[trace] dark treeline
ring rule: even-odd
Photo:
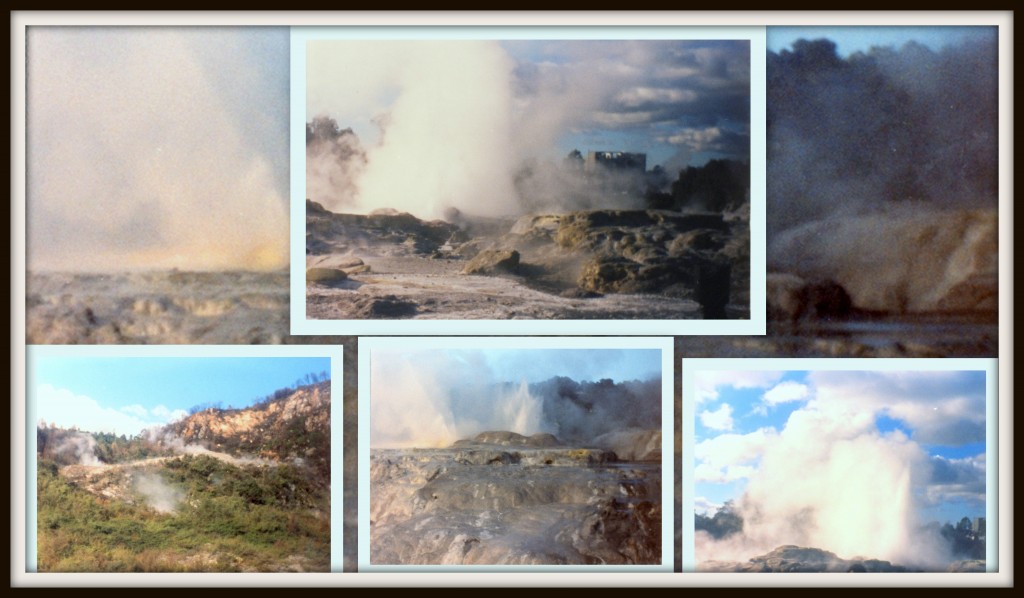
[[[955,559],[985,560],[986,556],[986,537],[984,529],[976,530],[968,516],[963,518],[954,526],[950,521],[941,526],[936,522],[926,526],[938,532],[942,539],[946,541],[949,552]],[[716,539],[723,539],[742,532],[744,523],[742,516],[736,512],[733,501],[728,501],[711,516],[695,513],[695,531],[703,531]]]
[[[847,213],[891,202],[922,201],[944,206],[995,206],[997,186],[998,92],[998,59],[994,28],[980,28],[973,41],[935,51],[912,41],[900,48],[876,47],[841,59],[832,40],[797,40],[790,50],[767,54],[767,185],[769,233],[829,215]]]
[[[677,179],[670,186],[670,192],[659,191],[656,186],[649,186],[645,196],[648,206],[653,209],[682,210],[703,210],[721,212],[735,210],[750,200],[750,166],[748,162],[724,159],[716,159],[698,167],[689,167],[681,170]],[[649,177],[655,181],[664,174],[654,170]]]

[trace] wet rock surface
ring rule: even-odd
[[[373,564],[505,565],[510,564],[658,564],[661,559],[661,461],[636,462],[619,460],[613,452],[602,449],[564,446],[550,434],[527,437],[508,432],[489,432],[442,449],[372,449],[370,460],[370,559]]]

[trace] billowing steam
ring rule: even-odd
[[[106,271],[125,268],[240,269],[272,269],[287,263],[287,196],[288,34],[286,29],[68,28],[31,28],[27,35],[27,130],[28,256],[30,269]]]
[[[62,437],[60,444],[53,450],[54,454],[74,458],[80,465],[95,466],[102,465],[102,463],[96,455],[95,451],[97,444],[93,436],[85,432],[72,431]]]
[[[155,426],[142,431],[142,435],[150,442],[162,449],[169,450],[182,455],[205,455],[236,466],[255,465],[264,465],[273,464],[269,460],[252,456],[237,457],[224,453],[213,451],[200,444],[186,442],[184,439],[167,430],[162,426]]]
[[[696,536],[697,561],[743,561],[787,544],[827,550],[843,558],[874,558],[921,569],[939,570],[953,560],[949,546],[923,516],[927,508],[944,501],[984,505],[984,456],[959,461],[928,454],[923,443],[955,445],[984,439],[984,387],[962,373],[914,373],[822,372],[810,375],[807,395],[786,394],[786,403],[805,403],[791,413],[780,432],[768,427],[749,434],[720,434],[697,443],[698,481],[729,484],[745,479],[746,487],[733,503],[732,511],[742,519],[742,529],[716,538],[701,529]],[[913,432],[897,428],[881,432],[877,419],[885,415],[910,423]],[[779,405],[766,392],[759,408],[765,413]],[[795,383],[784,382],[775,387],[789,389]]]
[[[831,40],[798,40],[791,50],[768,54],[768,267],[814,279],[833,279],[848,289],[857,307],[898,312],[953,309],[995,309],[997,176],[998,158],[998,55],[994,28],[980,28],[968,41],[936,51],[911,41],[901,48],[879,47],[841,59]]]
[[[368,212],[389,207],[427,219],[440,218],[450,209],[477,216],[504,216],[530,211],[639,206],[644,189],[643,172],[620,185],[624,191],[610,192],[582,182],[564,167],[566,135],[583,146],[577,149],[647,152],[655,149],[679,168],[698,152],[742,159],[749,154],[749,43],[741,41],[600,41],[502,42],[482,40],[438,41],[333,41],[310,41],[307,46],[307,124],[331,122],[329,136],[307,134],[307,195],[335,212]]]
[[[375,448],[441,447],[486,431],[510,431],[525,435],[542,432],[554,434],[564,442],[585,444],[603,434],[624,429],[656,429],[661,427],[661,380],[621,382],[606,379],[595,382],[578,382],[566,377],[556,377],[530,384],[525,378],[515,381],[504,380],[490,368],[479,353],[451,354],[418,352],[406,355],[388,352],[386,359],[374,359],[371,366],[371,446]]]
[[[367,160],[358,177],[358,203],[365,209],[387,207],[429,218],[441,217],[448,208],[488,214],[505,211],[514,204],[512,182],[507,164],[512,138],[510,73],[514,64],[495,42],[439,42],[379,43],[357,42],[323,45],[311,44],[307,53],[310,78],[319,73],[340,79],[332,85],[363,85],[373,81],[369,93],[374,93],[376,86],[384,86],[397,94],[387,113],[376,118],[383,131],[380,144],[366,148]],[[355,55],[372,63],[372,71],[353,72],[339,67],[349,64]],[[311,161],[316,170],[323,159],[314,151]],[[323,101],[311,91],[310,105],[318,106]],[[314,191],[322,182],[313,180],[308,188]],[[313,178],[317,170],[307,172],[308,178]],[[323,199],[339,199],[336,194]]]
[[[133,480],[133,489],[143,497],[148,505],[155,510],[162,513],[174,513],[185,495],[183,491],[167,483],[156,473],[141,472],[134,475]]]

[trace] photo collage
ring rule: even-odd
[[[1012,12],[834,14],[542,13],[266,14],[12,13],[12,586],[328,586],[1013,586],[1012,482],[1012,360],[1011,300]]]

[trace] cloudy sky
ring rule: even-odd
[[[974,371],[952,372],[930,371],[748,371],[730,372],[708,371],[696,375],[695,474],[695,507],[698,512],[710,512],[726,501],[772,494],[786,496],[789,488],[819,489],[791,499],[801,501],[800,507],[835,508],[836,492],[867,504],[900,502],[904,482],[912,493],[908,504],[922,523],[934,520],[944,522],[985,515],[986,422],[985,373]],[[781,511],[794,506],[774,503]]]
[[[239,408],[247,406],[280,388],[289,387],[308,374],[331,373],[331,359],[326,357],[248,357],[244,358],[126,357],[71,357],[41,356],[34,359],[34,378],[30,381],[35,392],[30,395],[35,402],[37,419],[63,427],[77,426],[80,430],[132,435],[150,426],[165,424],[184,416],[191,407],[208,404]]]

